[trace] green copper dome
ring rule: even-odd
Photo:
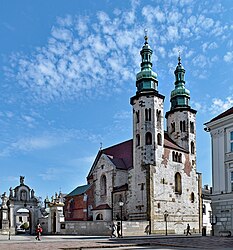
[[[140,52],[142,61],[141,64],[141,71],[137,74],[136,78],[136,82],[137,90],[138,92],[150,90],[157,90],[158,82],[156,73],[152,71],[152,56],[153,52],[148,43],[148,38],[146,34],[145,37],[145,42]]]
[[[185,70],[183,66],[181,64],[181,58],[179,54],[178,60],[178,64],[175,71],[174,70],[175,78],[175,88],[171,93],[171,100],[170,98],[171,104],[171,109],[173,109],[183,107],[189,107],[190,93],[190,91],[185,88],[185,79],[184,81]]]

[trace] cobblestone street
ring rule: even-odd
[[[189,237],[177,236],[156,236],[128,237],[121,239],[110,239],[105,237],[101,237],[67,236],[43,236],[41,241],[39,242],[35,240],[34,236],[12,236],[10,241],[7,236],[0,236],[0,250],[11,250],[22,249],[26,250],[37,249],[52,250],[61,249],[65,250],[86,249],[96,249],[100,248],[111,249],[111,248],[116,249],[233,249],[233,237],[225,238],[227,237],[214,237],[206,236],[208,237],[194,236]]]

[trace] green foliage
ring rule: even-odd
[[[21,229],[25,229],[25,230],[29,229],[29,224],[26,222],[24,223],[20,226]]]

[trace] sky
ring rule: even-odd
[[[78,186],[86,184],[86,177],[97,153],[101,146],[105,148],[132,138],[132,108],[128,100],[136,93],[135,78],[140,69],[140,51],[144,41],[144,29],[148,30],[149,43],[153,51],[153,69],[158,75],[158,92],[165,96],[164,111],[170,110],[170,94],[174,87],[174,71],[177,64],[177,58],[180,50],[183,65],[185,69],[186,88],[191,92],[191,107],[197,110],[197,171],[202,173],[203,183],[211,185],[211,146],[209,133],[205,132],[203,124],[233,105],[233,17],[233,1],[203,0],[135,0],[129,1],[111,0],[48,0],[44,1],[34,0],[0,0],[0,164],[1,168],[0,183],[0,194],[19,185],[19,176],[25,176],[25,184],[35,190],[35,195],[44,198],[58,192],[68,193]]]

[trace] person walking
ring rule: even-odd
[[[115,232],[116,230],[116,226],[114,222],[111,224],[111,238],[114,237],[115,239],[116,236]]]
[[[36,238],[35,239],[39,241],[41,240],[41,235],[42,231],[43,231],[41,226],[39,222],[36,227]]]
[[[120,231],[121,227],[121,226],[120,222],[117,222],[117,237],[121,237]]]
[[[186,236],[189,234],[191,235],[190,229],[190,225],[188,224],[187,223]]]
[[[151,234],[150,233],[150,225],[148,225],[145,227],[145,231],[144,231],[146,234],[147,235]]]

